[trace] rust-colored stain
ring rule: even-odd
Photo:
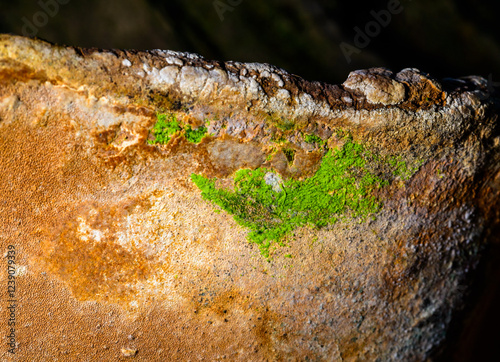
[[[105,206],[101,208],[89,206],[80,208],[67,220],[61,220],[62,227],[53,235],[53,240],[49,240],[42,244],[43,248],[42,254],[51,271],[69,284],[73,295],[78,299],[85,300],[92,300],[99,299],[116,301],[117,300],[131,299],[136,290],[126,286],[145,280],[151,274],[155,267],[154,260],[148,260],[140,250],[129,251],[118,243],[116,233],[117,224],[126,216],[127,209],[134,204],[129,203],[112,208]],[[82,235],[81,227],[82,223],[101,235],[96,238],[91,235]]]
[[[24,64],[18,62],[12,59],[3,60],[3,58],[0,62],[0,82],[5,84],[10,83],[20,82],[35,81],[41,82],[48,81],[47,75],[42,71],[37,71]]]

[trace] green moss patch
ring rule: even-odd
[[[422,164],[424,162],[420,161],[416,162],[414,166],[410,167],[407,162],[403,160],[400,156],[395,156],[397,157],[392,157],[388,158],[387,163],[391,166],[393,170],[392,172],[394,176],[399,177],[404,180],[408,180],[418,169]]]
[[[156,123],[151,131],[151,133],[155,136],[155,140],[148,140],[147,142],[150,144],[167,144],[173,135],[181,130],[180,124],[179,124],[175,115],[171,114],[158,114]]]
[[[326,143],[326,142],[319,137],[313,134],[304,134],[303,137],[305,142],[308,143],[312,143],[310,144],[316,143],[322,145]]]
[[[207,136],[207,129],[204,125],[194,130],[190,125],[183,125],[178,122],[177,117],[173,114],[157,114],[157,121],[151,131],[155,138],[147,141],[150,144],[167,144],[173,135],[180,132],[190,143],[199,143],[203,137]]]
[[[203,137],[205,137],[207,133],[207,129],[204,125],[194,130],[192,129],[190,125],[188,125],[184,128],[185,132],[185,136],[188,141],[192,143],[199,143]]]
[[[366,170],[365,147],[348,139],[342,148],[334,152],[328,151],[315,175],[302,181],[291,179],[283,181],[270,169],[260,168],[254,170],[242,169],[234,174],[234,191],[216,188],[214,179],[209,179],[201,175],[191,174],[191,180],[201,189],[203,198],[212,202],[233,216],[237,223],[250,229],[248,240],[259,245],[260,252],[269,259],[271,244],[285,245],[286,236],[292,233],[296,228],[307,225],[320,228],[335,222],[345,214],[364,217],[378,211],[382,205],[371,194],[371,190],[384,184],[384,181]]]

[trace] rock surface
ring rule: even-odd
[[[28,360],[116,360],[126,355],[135,360],[317,360],[425,360],[444,340],[453,317],[463,305],[470,277],[499,220],[500,192],[500,134],[498,124],[498,92],[482,78],[447,79],[440,82],[413,68],[395,73],[381,68],[353,72],[342,86],[307,81],[266,64],[209,61],[193,54],[157,50],[148,52],[68,48],[20,37],[0,35],[0,230],[2,254],[13,244],[16,251],[16,318],[17,358]],[[319,171],[328,149],[344,151],[347,144],[363,145],[371,161],[361,166],[385,182],[368,191],[381,204],[378,210],[363,218],[348,212],[327,225],[300,225],[287,234],[285,247],[273,242],[269,259],[261,255],[258,245],[247,242],[250,229],[203,197],[191,174],[217,179],[218,188],[232,190],[236,170],[266,168],[266,181],[277,195],[285,189],[284,179],[303,182]],[[154,143],[157,113],[175,116],[184,129],[171,135],[167,144]],[[209,134],[198,143],[189,142],[187,131],[205,125]],[[354,188],[361,182],[353,170]],[[12,356],[2,348],[2,361]],[[1,273],[1,281],[5,286],[7,273]]]

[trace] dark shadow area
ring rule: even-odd
[[[449,0],[378,0],[366,3],[329,0],[192,0],[188,2],[179,0],[110,0],[105,2],[96,0],[79,0],[0,1],[0,31],[35,36],[56,43],[85,47],[144,49],[168,49],[195,52],[212,59],[265,62],[276,65],[310,80],[318,80],[341,84],[352,70],[378,66],[388,67],[395,71],[408,67],[416,67],[437,77],[454,77],[473,74],[500,78],[500,35],[496,20],[496,2],[489,0],[478,3],[468,0],[453,1]]]
[[[458,362],[481,361],[491,361],[498,360],[497,344],[500,336],[499,328],[500,324],[500,289],[500,239],[498,239],[493,244],[489,244],[484,251],[480,266],[475,272],[475,280],[467,301],[467,307],[458,313],[449,329],[446,342],[435,354],[434,361],[441,362],[453,361]]]

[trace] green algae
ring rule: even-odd
[[[264,168],[238,170],[234,176],[234,191],[216,188],[216,179],[209,179],[201,175],[192,174],[191,179],[201,191],[204,199],[212,202],[233,216],[236,222],[242,226],[249,228],[248,240],[258,245],[263,256],[270,258],[270,248],[273,244],[286,245],[286,237],[297,228],[307,225],[318,228],[334,223],[344,216],[365,217],[378,211],[382,204],[371,194],[371,190],[387,183],[365,168],[366,160],[364,147],[360,144],[353,142],[350,138],[346,138],[346,142],[342,148],[336,151],[329,150],[324,157],[318,171],[311,177],[304,180],[290,179],[283,181],[270,169]]]
[[[391,166],[393,170],[392,172],[394,176],[399,177],[404,180],[408,180],[419,168],[423,164],[423,160],[418,160],[411,166],[399,156],[395,156],[387,158],[386,163]]]
[[[308,143],[312,144],[316,143],[322,145],[326,143],[326,142],[319,137],[313,134],[304,134],[303,137],[305,142]]]
[[[148,144],[167,144],[173,135],[177,133],[182,134],[190,143],[199,143],[203,137],[207,136],[207,128],[203,126],[194,129],[189,125],[182,125],[174,114],[165,114],[161,113],[157,115],[157,121],[151,130],[151,133],[155,136],[154,140],[148,140]]]
[[[148,140],[147,142],[150,144],[167,144],[173,135],[181,130],[180,124],[177,120],[176,116],[172,114],[157,114],[157,121],[153,128],[152,127],[151,133],[155,136],[155,140]]]
[[[199,143],[203,137],[207,136],[207,129],[204,125],[196,129],[192,129],[190,125],[187,125],[184,129],[185,133],[185,137],[189,142],[194,143]]]

